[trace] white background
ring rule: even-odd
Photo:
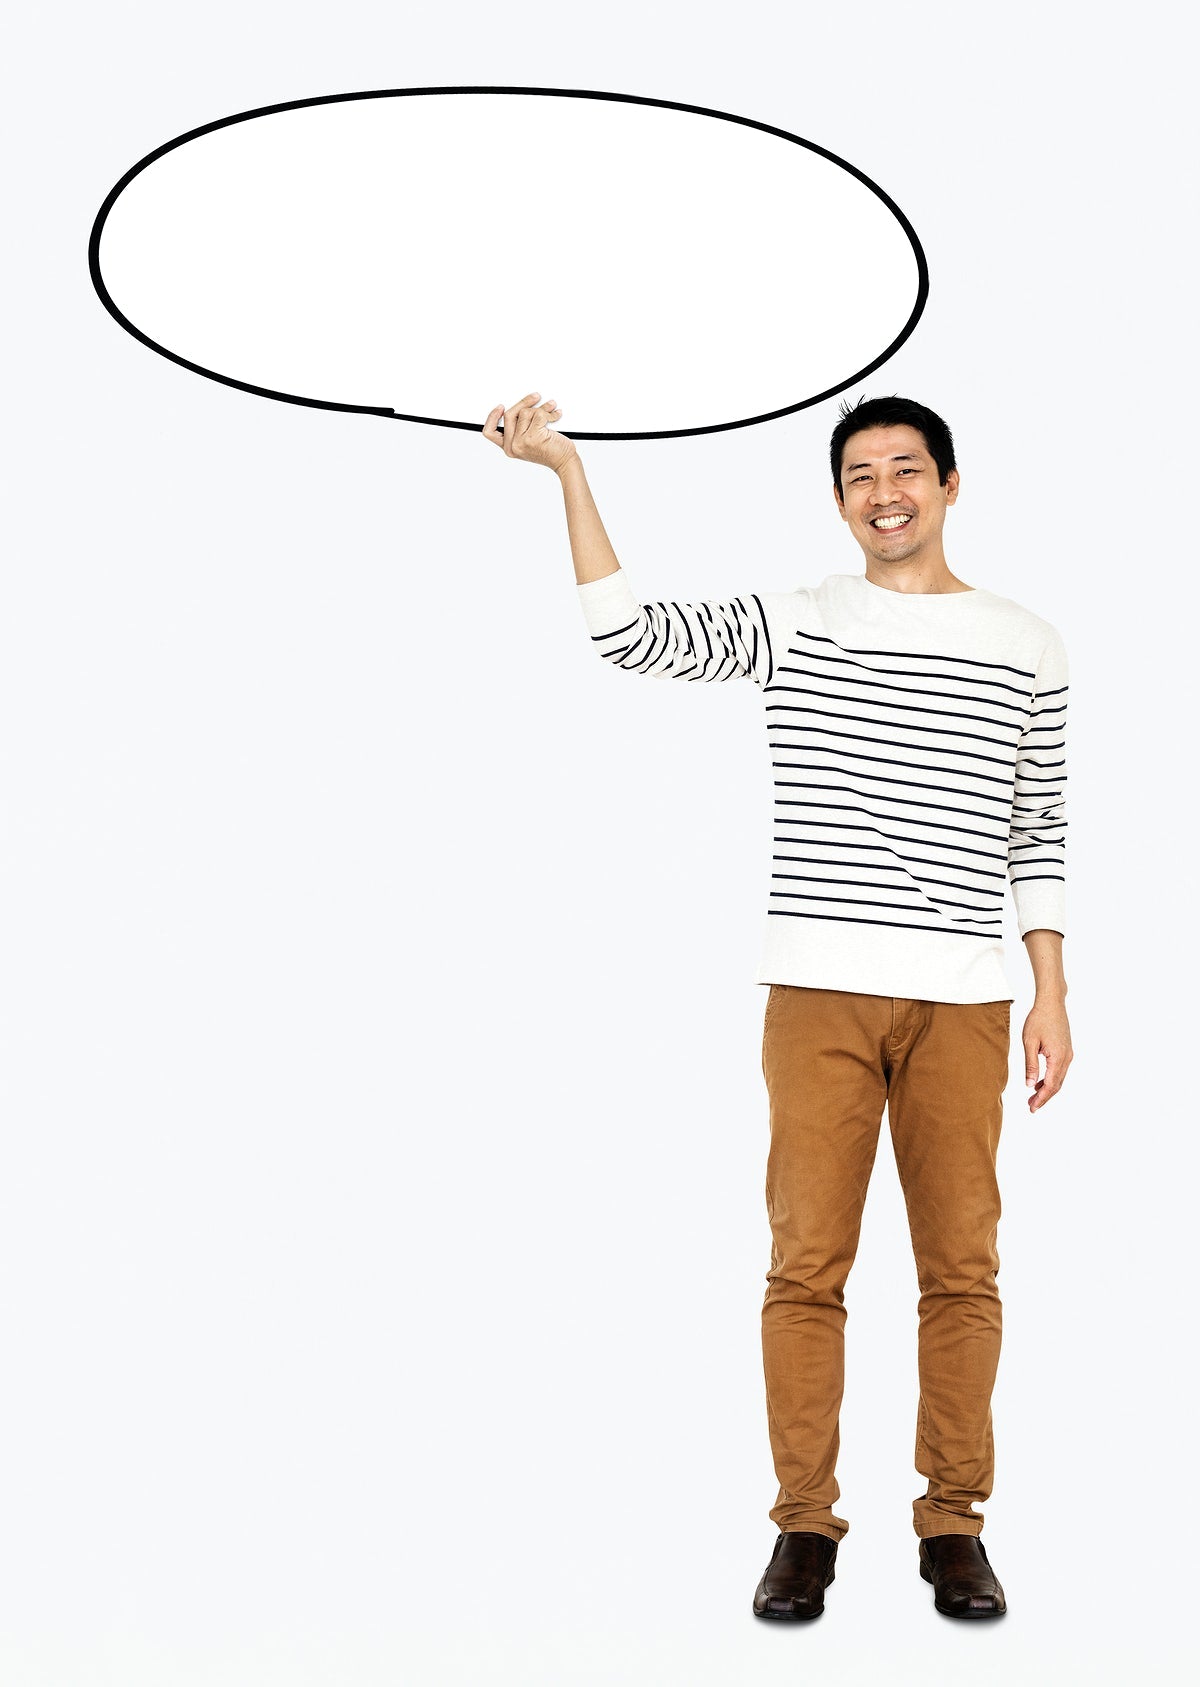
[[[1173,8],[741,6],[377,6],[43,7],[17,24],[6,93],[5,572],[0,657],[4,880],[0,1073],[0,1679],[17,1687],[711,1684],[958,1678],[987,1684],[1186,1679],[1184,1597],[1195,1576],[1192,1249],[1195,1180],[1193,762],[1195,448],[1183,42]],[[86,240],[103,195],[132,162],[183,130],[259,104],[356,89],[448,84],[608,88],[774,121],[856,163],[910,215],[930,257],[931,301],[914,337],[862,390],[919,397],[955,429],[963,489],[945,528],[950,567],[1053,621],[1072,659],[1069,1001],[1077,1057],[1061,1096],[1029,1118],[1016,1036],[1001,1159],[1005,1345],[995,1399],[997,1478],[985,1535],[1011,1614],[977,1628],[936,1615],[913,1535],[916,1277],[885,1123],[851,1286],[839,1512],[852,1523],[820,1623],[758,1623],[749,1602],[775,1538],[758,1326],[770,1245],[763,1195],[768,1113],[759,1062],[765,990],[752,983],[769,882],[769,756],[754,687],[652,684],[596,660],[578,607],[558,483],[470,433],[275,404],[191,374],[122,333],[90,288]],[[646,599],[777,591],[862,567],[827,485],[835,400],[770,424],[682,440],[585,444],[584,462],[616,553]],[[478,289],[497,315],[555,281],[555,203],[542,200],[544,235],[480,251]],[[537,195],[539,167],[496,133],[496,194]],[[513,391],[480,386],[477,417],[537,386],[572,409],[533,366]],[[1015,1032],[1031,997],[1029,967],[1008,923]]]

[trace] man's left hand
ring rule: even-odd
[[[1073,1056],[1070,1031],[1065,1005],[1061,1002],[1040,1003],[1036,998],[1024,1024],[1022,1035],[1026,1066],[1026,1083],[1034,1092],[1027,1097],[1030,1113],[1035,1112],[1060,1090]],[[1045,1056],[1046,1069],[1044,1077],[1039,1076],[1039,1058]]]

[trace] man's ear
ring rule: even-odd
[[[960,481],[957,469],[953,469],[948,472],[946,483],[947,497],[947,504],[953,504],[956,500]]]
[[[844,521],[848,519],[846,515],[842,498],[840,488],[835,481],[833,487],[834,495],[839,514]]]

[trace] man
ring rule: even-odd
[[[779,1491],[770,1515],[780,1533],[752,1604],[758,1616],[797,1621],[820,1616],[846,1520],[834,1513],[844,1352],[845,1298],[885,1104],[911,1232],[919,1286],[917,1468],[928,1485],[912,1504],[921,1576],[933,1584],[935,1608],[949,1616],[1001,1616],[1007,1603],[979,1536],[994,1478],[991,1397],[1001,1345],[996,1160],[1008,1068],[1010,1004],[1001,940],[1004,881],[1011,883],[1020,932],[1035,974],[1035,1001],[1022,1029],[1032,1113],[1058,1092],[1072,1057],[1063,972],[1067,661],[1061,638],[1050,624],[1010,600],[963,582],[947,567],[941,535],[960,484],[950,429],[926,406],[894,396],[841,406],[829,457],[837,511],[864,553],[865,574],[832,574],[816,587],[693,604],[638,603],[608,541],[573,442],[549,428],[560,408],[536,393],[490,414],[482,432],[509,455],[553,467],[562,484],[580,603],[599,655],[630,672],[692,680],[753,679],[764,695],[775,788],[772,885],[758,982],[768,986],[762,1054],[771,1112],[766,1197],[773,1244],[761,1325],[769,1432]]]

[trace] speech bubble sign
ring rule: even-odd
[[[477,432],[490,408],[535,388],[560,402],[564,434],[582,440],[680,437],[761,423],[806,408],[856,383],[887,360],[912,333],[928,296],[927,263],[913,227],[895,202],[860,170],[813,142],[769,124],[695,105],[599,91],[500,87],[440,87],[355,92],[275,104],[223,118],[174,137],[137,162],[110,190],[92,226],[88,257],[94,287],[115,321],[149,348],[198,374],[264,398]]]

